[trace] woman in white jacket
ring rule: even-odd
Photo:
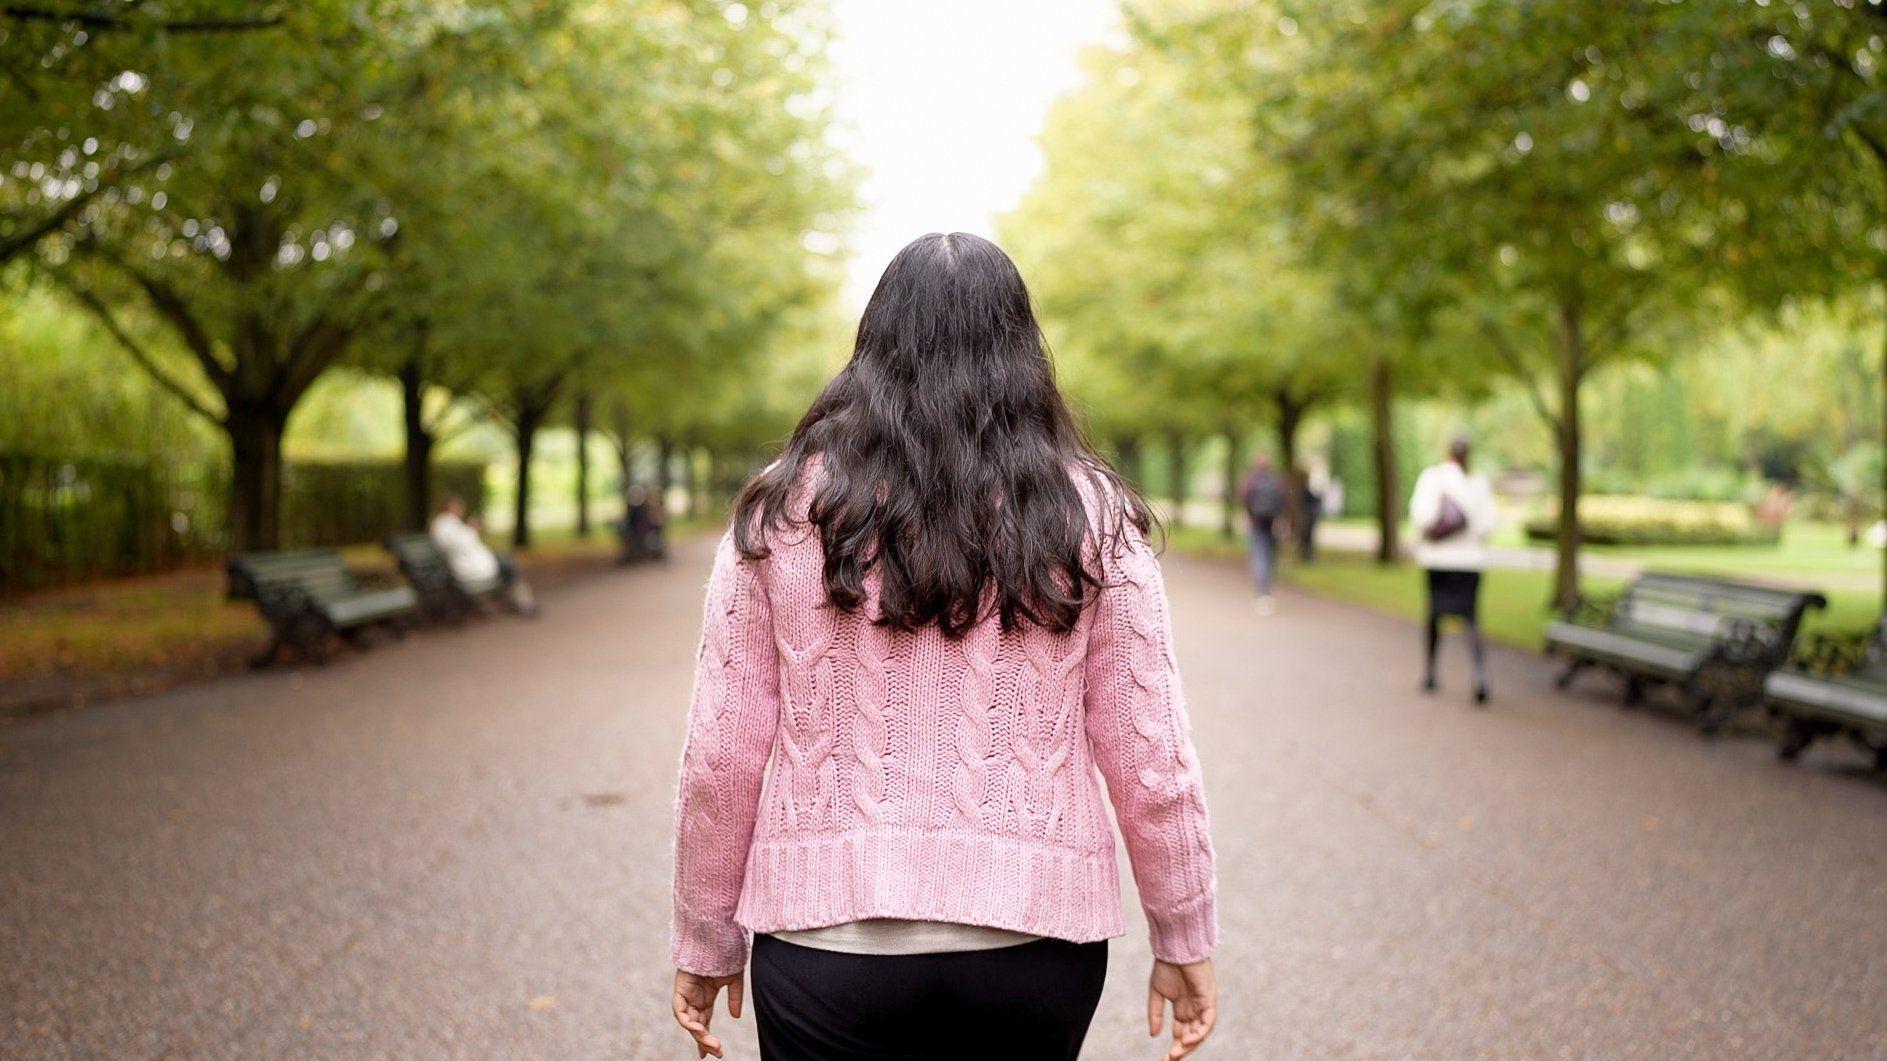
[[[1491,487],[1485,476],[1468,472],[1469,440],[1459,436],[1450,443],[1447,459],[1424,470],[1417,479],[1410,505],[1410,521],[1416,535],[1415,556],[1418,564],[1426,570],[1429,602],[1423,687],[1426,692],[1436,689],[1436,663],[1441,618],[1455,615],[1465,620],[1474,668],[1474,701],[1483,705],[1488,697],[1483,643],[1478,625],[1478,599],[1481,574],[1487,564],[1486,540],[1498,520]]]

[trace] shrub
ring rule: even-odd
[[[1774,544],[1780,539],[1777,531],[1761,526],[1748,505],[1732,502],[1684,501],[1637,496],[1591,495],[1580,500],[1581,538],[1588,544],[1633,546]],[[1527,538],[1538,541],[1552,541],[1556,532],[1557,505],[1549,505],[1535,512],[1524,522]]]

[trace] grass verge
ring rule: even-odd
[[[0,600],[0,716],[163,688],[237,670],[266,643],[268,630],[250,603],[226,600],[226,579],[220,566],[211,565],[53,588]],[[570,528],[544,527],[531,549],[519,555],[521,565],[536,588],[548,588],[612,566],[618,548],[614,534],[604,525],[583,539]],[[357,570],[394,574],[391,558],[377,544],[343,548],[344,561]],[[674,538],[700,533],[717,524],[712,519],[677,520],[670,530]]]
[[[1279,571],[1283,582],[1312,593],[1360,604],[1381,612],[1412,620],[1421,620],[1425,608],[1423,577],[1419,569],[1407,564],[1381,566],[1365,554],[1324,550],[1314,564],[1297,563],[1287,557]],[[1550,571],[1498,569],[1487,571],[1483,581],[1482,611],[1483,629],[1491,640],[1536,651],[1541,645],[1544,626],[1549,621]],[[1871,626],[1880,615],[1880,597],[1876,590],[1838,587],[1825,589],[1831,603],[1827,611],[1811,615],[1806,629],[1858,630]],[[1661,548],[1639,554],[1609,549],[1606,555],[1634,559],[1656,567],[1729,577],[1751,573],[1739,551],[1702,549],[1697,556],[1672,555],[1673,549]],[[1243,559],[1244,544],[1223,538],[1217,531],[1181,527],[1169,532],[1169,548],[1183,553]],[[1816,586],[1817,567],[1762,569],[1763,577]],[[1624,587],[1620,579],[1589,577],[1582,581],[1587,593],[1615,593]]]

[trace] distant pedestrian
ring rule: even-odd
[[[1345,513],[1345,487],[1341,478],[1333,474],[1325,473],[1324,484],[1321,494],[1322,500],[1321,513],[1324,518],[1341,518]]]
[[[1289,499],[1288,489],[1283,479],[1274,469],[1269,454],[1260,452],[1254,459],[1246,478],[1242,493],[1242,500],[1250,525],[1250,568],[1257,592],[1257,608],[1261,614],[1269,615],[1276,609],[1272,592],[1277,560],[1277,545]]]
[[[619,562],[625,564],[647,559],[666,559],[665,530],[666,519],[653,492],[639,484],[631,484],[625,492],[625,513],[618,526],[620,541]]]
[[[1314,561],[1316,549],[1315,536],[1317,527],[1324,513],[1324,500],[1323,485],[1318,476],[1306,473],[1298,475],[1299,491],[1299,516],[1297,523],[1298,556],[1305,562]]]
[[[1468,472],[1470,442],[1459,436],[1450,443],[1447,459],[1422,471],[1417,481],[1410,504],[1410,521],[1418,536],[1414,558],[1427,573],[1428,603],[1423,690],[1432,691],[1437,687],[1436,668],[1441,618],[1452,616],[1465,620],[1473,666],[1475,703],[1485,703],[1488,697],[1484,647],[1478,623],[1478,602],[1481,574],[1487,563],[1485,542],[1497,519],[1491,486],[1485,476]]]

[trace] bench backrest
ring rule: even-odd
[[[403,568],[443,566],[447,563],[444,555],[429,533],[421,531],[389,535],[384,544]]]
[[[458,583],[446,556],[429,533],[421,531],[390,535],[384,541],[384,545],[394,556],[401,570],[410,582],[423,593],[435,594],[446,591]]]
[[[328,548],[277,552],[241,554],[230,559],[228,565],[232,597],[265,600],[290,592],[298,592],[318,599],[347,596],[359,592],[359,586],[336,551]]]
[[[1825,606],[1825,599],[1818,593],[1694,576],[1651,573],[1642,576],[1630,585],[1614,612],[1615,622],[1720,640],[1751,629],[1773,631],[1782,646],[1792,641],[1805,609]]]

